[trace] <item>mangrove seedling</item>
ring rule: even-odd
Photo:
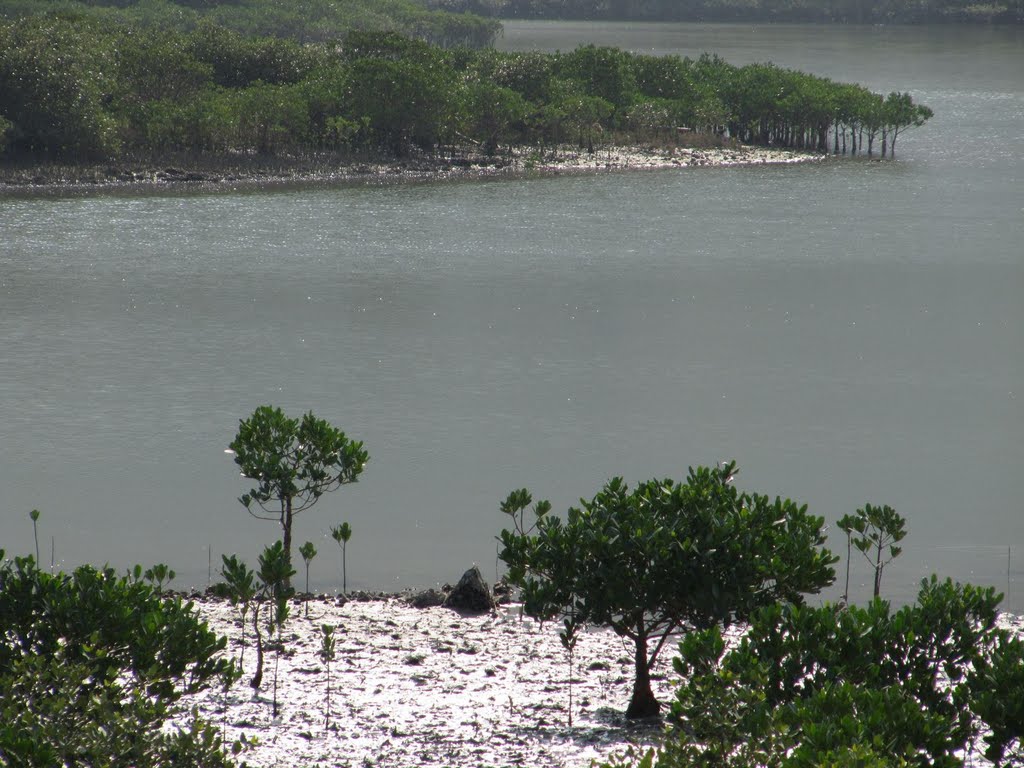
[[[357,481],[369,457],[361,442],[350,440],[345,433],[309,412],[300,419],[292,419],[285,416],[279,407],[261,406],[247,419],[240,422],[238,431],[227,452],[233,455],[243,477],[253,480],[257,484],[238,499],[253,517],[276,521],[281,525],[285,558],[291,563],[293,517],[314,505],[323,494]]]
[[[36,562],[38,565],[40,557],[38,538],[37,524],[40,514],[39,509],[32,509],[30,512],[30,518],[32,522],[35,544],[36,558]]]
[[[576,617],[575,612],[570,606],[569,615],[563,620],[563,629],[559,634],[560,641],[567,652],[568,662],[568,699],[568,727],[572,729],[573,721],[573,665],[574,653],[578,638],[578,634],[581,626]]]
[[[323,624],[320,629],[321,639],[321,648],[318,654],[325,664],[326,672],[325,726],[325,732],[330,728],[330,716],[331,712],[330,707],[331,663],[335,658],[335,648],[334,625]]]
[[[348,522],[344,522],[340,525],[331,528],[331,537],[339,544],[342,554],[343,586],[343,594],[347,595],[347,574],[346,551],[347,543],[350,539],[352,534],[352,529]]]
[[[256,635],[257,651],[257,670],[250,684],[256,690],[262,686],[264,658],[264,642],[259,619],[263,601],[267,602],[269,613],[267,618],[268,639],[276,630],[278,634],[277,655],[278,661],[281,650],[281,631],[288,616],[288,601],[294,592],[290,585],[290,578],[295,572],[289,561],[282,542],[279,540],[272,545],[267,547],[259,557],[259,587],[253,606],[253,624]],[[273,711],[275,718],[278,712],[276,695],[277,689],[277,664],[275,664]]]
[[[229,600],[239,613],[241,630],[241,651],[239,661],[240,671],[244,663],[244,654],[246,646],[246,618],[257,592],[254,572],[234,555],[228,556],[222,555],[222,566],[221,573],[224,579],[224,583],[218,586],[218,591]]]
[[[309,569],[311,561],[317,554],[317,550],[312,542],[307,541],[300,547],[299,551],[305,563],[306,580],[305,597],[305,614],[308,618],[309,583]]]

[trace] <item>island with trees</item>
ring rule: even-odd
[[[54,164],[153,167],[170,164],[201,168],[266,161],[336,166],[371,160],[394,161],[414,157],[450,164],[482,162],[501,166],[514,154],[544,160],[568,145],[590,152],[609,146],[729,146],[741,144],[825,153],[894,156],[899,135],[931,118],[933,112],[904,92],[875,93],[866,88],[764,63],[735,66],[710,53],[696,58],[641,55],[610,47],[583,46],[565,54],[499,52],[488,46],[497,28],[479,17],[467,16],[450,26],[432,15],[368,30],[360,23],[315,16],[316,3],[309,2],[309,14],[290,28],[270,4],[210,4],[204,14],[166,0],[117,8],[67,1],[56,10],[25,0],[0,4],[0,167],[9,180],[17,170]],[[414,20],[436,20],[427,28]]]

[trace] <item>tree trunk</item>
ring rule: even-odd
[[[253,616],[254,628],[256,636],[256,642],[257,662],[256,671],[250,683],[251,687],[258,691],[262,684],[264,661],[264,649],[262,637],[262,633],[259,627],[259,610],[257,605],[253,611]]]
[[[292,503],[291,497],[285,499],[285,508],[282,515],[283,539],[283,546],[286,559],[290,571],[291,561],[292,525],[293,520]],[[291,581],[290,576],[285,578],[283,585],[286,591],[291,589]]]
[[[646,635],[641,635],[636,638],[635,663],[635,679],[631,701],[626,712],[626,717],[631,719],[654,717],[658,715],[660,706],[655,698],[651,687],[648,661]]]
[[[877,598],[880,596],[880,584],[882,568],[883,567],[881,561],[882,549],[881,544],[879,544],[877,550],[874,579],[874,597]]]
[[[844,605],[849,603],[849,587],[850,565],[852,539],[851,535],[848,531],[847,535],[848,549],[846,561],[846,569],[845,586],[843,596]]]

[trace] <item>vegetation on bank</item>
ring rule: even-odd
[[[442,155],[469,148],[492,156],[516,146],[543,154],[567,142],[591,149],[606,143],[675,145],[680,142],[732,141],[809,150],[892,155],[898,138],[906,129],[923,124],[933,113],[906,93],[876,94],[865,88],[763,63],[737,67],[707,53],[698,59],[640,55],[609,47],[584,46],[568,53],[501,53],[492,49],[444,48],[389,32],[350,32],[341,42],[301,43],[285,38],[246,36],[205,20],[187,32],[67,13],[31,16],[0,25],[0,158],[33,162],[150,161],[182,152],[209,157],[402,157],[414,152]]]
[[[428,7],[457,12],[465,11],[499,18],[717,22],[766,22],[876,24],[938,24],[951,23],[1024,24],[1024,3],[1019,0],[994,0],[980,3],[973,0],[801,0],[427,0]]]
[[[686,482],[652,479],[630,491],[619,477],[610,481],[594,498],[570,509],[564,520],[550,516],[550,503],[539,501],[527,519],[532,497],[525,489],[514,491],[500,506],[514,524],[499,537],[510,582],[520,588],[525,613],[539,620],[561,623],[560,638],[569,655],[571,704],[572,653],[580,630],[587,625],[607,626],[636,645],[636,681],[626,717],[649,717],[660,712],[647,679],[654,660],[669,638],[680,639],[673,667],[679,678],[662,748],[607,764],[603,768],[852,768],[959,767],[976,748],[995,766],[1018,766],[1024,758],[1024,640],[996,624],[1001,596],[994,590],[932,579],[923,581],[917,602],[895,612],[879,595],[883,565],[901,553],[895,543],[906,535],[905,520],[890,507],[867,506],[840,520],[837,526],[862,553],[873,553],[874,595],[868,606],[806,605],[803,598],[834,582],[836,557],[824,546],[823,521],[792,502],[736,491],[734,462],[712,468],[691,468]],[[740,640],[728,644],[722,631],[735,623],[747,624]]]

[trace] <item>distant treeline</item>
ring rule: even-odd
[[[291,0],[282,3],[271,0],[0,0],[0,18],[17,19],[45,13],[77,18],[85,17],[106,24],[124,24],[183,32],[192,31],[204,23],[220,26],[247,36],[269,36],[287,38],[303,43],[335,41],[352,30],[396,32],[443,46],[457,45],[479,47],[490,45],[502,29],[499,21],[462,12],[456,13],[427,9],[423,3],[407,0]]]
[[[736,67],[708,54],[698,59],[637,55],[617,49],[587,46],[565,54],[503,53],[492,49],[444,48],[389,32],[351,32],[341,41],[305,44],[274,37],[248,37],[204,20],[188,32],[64,14],[28,17],[0,25],[0,156],[77,161],[125,158],[156,158],[181,151],[219,156],[285,155],[297,157],[329,152],[404,156],[415,150],[433,154],[468,147],[492,154],[513,146],[534,146],[541,152],[568,141],[591,147],[611,142],[672,143],[700,134],[711,139],[842,152],[892,152],[900,132],[929,118],[932,112],[904,93],[876,94],[863,88],[765,64]]]
[[[463,11],[500,18],[595,20],[793,22],[872,24],[974,23],[1024,24],[1024,1],[1020,0],[868,0],[428,0],[429,7],[459,12]]]

